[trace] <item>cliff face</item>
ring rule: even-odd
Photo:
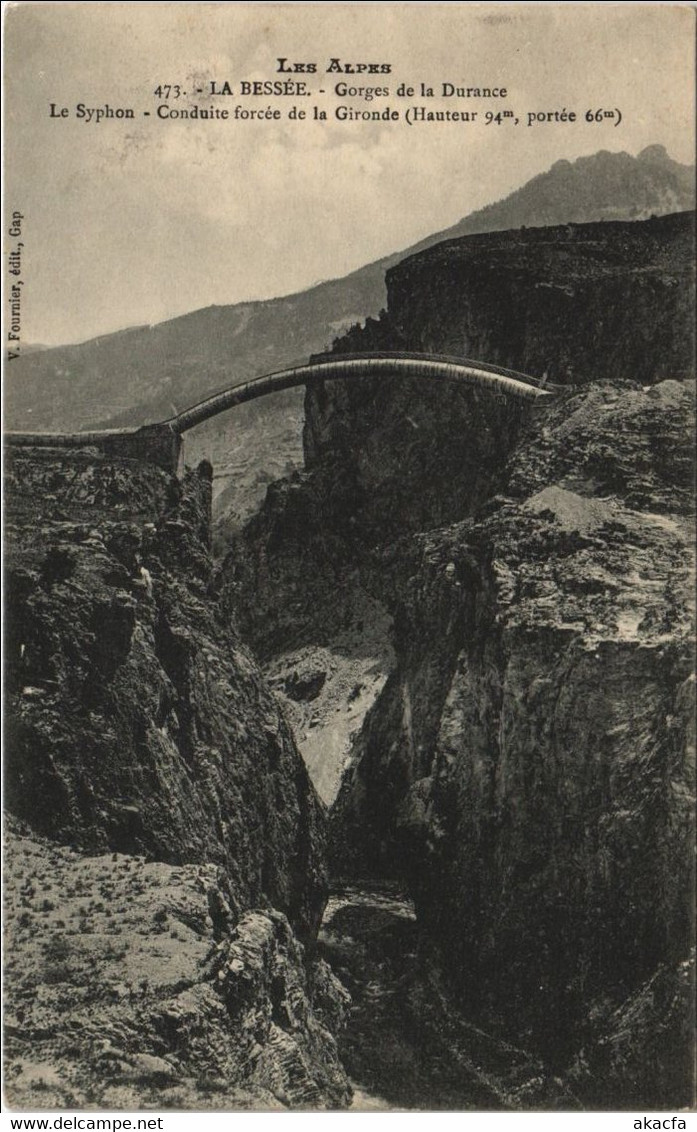
[[[87,979],[74,1005],[77,1015],[94,1004],[107,1030],[123,1016],[130,1034],[105,1079],[88,1047],[70,1056],[61,1038],[51,1072],[58,1096],[77,1095],[80,1103],[107,1104],[109,1081],[141,1080],[127,1058],[163,1049],[172,1077],[188,1077],[187,1105],[194,1107],[205,1042],[230,1043],[215,1073],[230,1082],[229,1104],[240,1101],[233,1089],[249,1089],[248,1104],[275,1096],[280,1103],[345,1103],[349,1091],[329,1034],[313,1012],[313,989],[320,978],[299,942],[312,946],[325,902],[324,807],[315,794],[288,727],[250,654],[220,615],[210,592],[210,466],[203,465],[180,483],[153,467],[128,460],[108,460],[90,451],[23,451],[13,455],[7,466],[7,755],[5,785],[7,806],[20,821],[39,876],[51,876],[50,861],[61,860],[55,891],[40,900],[36,882],[14,894],[28,921],[13,917],[19,970],[35,977],[33,947],[65,950],[69,969],[52,982],[36,1008],[25,1001],[26,979],[12,982],[9,995],[29,1021],[17,1029],[17,1066],[23,1065],[33,1026],[46,1031],[44,1050],[57,1040],[60,998]],[[164,1037],[150,1016],[174,995],[176,1015],[185,988],[193,988],[186,1022],[166,1022],[172,1032]],[[142,939],[137,954],[114,957],[107,935],[127,929],[131,911]],[[121,868],[142,870],[142,907],[133,910]],[[192,943],[190,953],[158,937],[171,916],[173,933]],[[102,960],[123,990],[113,1011]],[[80,920],[71,924],[65,910],[76,894],[84,894]],[[340,1015],[343,997],[324,975],[325,996]],[[168,948],[177,952],[171,969],[152,974]],[[162,918],[153,920],[152,896],[162,901]],[[20,1096],[31,1096],[31,1072]],[[166,1070],[153,1070],[154,1088]],[[142,1042],[135,1037],[146,1012]],[[99,900],[102,882],[111,895]]]
[[[693,213],[681,213],[640,223],[613,222],[520,230],[448,241],[403,261],[387,273],[388,312],[383,324],[369,321],[365,330],[354,329],[335,348],[353,350],[379,348],[361,344],[377,337],[397,343],[392,348],[448,353],[502,364],[559,383],[576,383],[607,378],[654,382],[666,377],[678,378],[692,374],[693,311],[694,307]]]
[[[445,385],[429,394],[418,381],[370,380],[354,384],[337,382],[308,392],[305,440],[307,470],[269,487],[264,506],[234,541],[220,575],[243,634],[262,658],[309,640],[325,643],[344,628],[361,620],[367,575],[371,574],[370,593],[381,600],[390,595],[383,582],[384,565],[375,558],[383,546],[409,532],[448,522],[472,512],[495,488],[502,475],[501,455],[513,445],[527,410],[486,396],[475,390]],[[254,593],[255,601],[238,600],[239,595]]]
[[[399,870],[409,878],[420,922],[470,1014],[538,1050],[557,1072],[569,1074],[579,1092],[596,1104],[689,1104],[689,985],[681,986],[690,949],[694,786],[692,640],[691,391],[667,381],[650,390],[602,384],[568,396],[540,415],[513,459],[506,491],[481,519],[420,536],[411,562],[405,559],[399,598],[398,666],[366,725],[334,812],[336,866],[362,871]],[[650,1004],[642,1020],[623,1002],[643,992]]]

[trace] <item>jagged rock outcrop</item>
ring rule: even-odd
[[[365,577],[377,549],[406,532],[447,522],[470,512],[485,499],[503,472],[501,457],[513,444],[527,409],[491,398],[478,391],[451,386],[432,390],[431,398],[416,381],[374,381],[333,385],[331,403],[321,422],[311,408],[306,425],[307,470],[270,486],[263,507],[235,539],[221,570],[221,587],[244,635],[262,659],[308,640],[323,644],[361,617],[365,598]],[[382,563],[376,570],[371,593],[382,598]],[[248,592],[257,595],[253,603],[243,599]],[[308,399],[323,396],[314,389]]]
[[[6,804],[32,840],[16,851],[34,859],[18,866],[17,881],[32,881],[17,898],[25,911],[12,919],[15,972],[6,992],[23,1010],[13,1046],[19,1067],[40,1045],[50,1087],[43,1096],[42,1074],[18,1070],[17,1103],[134,1106],[138,1094],[156,1107],[177,1103],[171,1081],[186,1076],[186,1107],[197,1107],[197,1081],[208,1073],[203,1062],[214,1048],[212,1094],[228,1107],[269,1103],[316,1106],[345,1104],[350,1091],[323,1018],[339,1021],[345,995],[312,960],[312,949],[326,898],[325,815],[279,706],[235,630],[221,615],[210,589],[210,465],[202,465],[179,482],[153,466],[83,450],[26,450],[9,455],[6,470]],[[183,1020],[167,1022],[172,1034],[162,1033],[150,1012],[171,1000]],[[59,977],[45,979],[40,959],[48,947],[65,955]],[[81,1039],[69,1042],[64,1010],[75,1008],[75,1031],[95,1012]],[[112,954],[111,934],[124,934],[125,957]],[[72,924],[64,909],[79,892],[83,900]],[[107,1041],[103,1058],[95,1045],[97,1029]],[[136,888],[126,882],[133,868],[143,873]],[[173,917],[171,939],[163,940],[160,928]],[[110,979],[127,988],[111,997]],[[152,1056],[167,1063],[149,1072]],[[62,873],[53,886],[50,863]],[[151,902],[162,898],[162,917]]]
[[[634,157],[625,152],[600,151],[571,161],[559,159],[545,172],[533,178],[502,201],[486,206],[465,218],[451,230],[442,233],[442,239],[459,237],[475,233],[509,229],[523,225],[532,226],[619,220],[641,220],[695,208],[693,169],[672,160],[663,145],[655,144],[646,147]]]

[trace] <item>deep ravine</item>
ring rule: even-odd
[[[313,385],[306,395],[305,470],[270,487],[264,505],[234,541],[222,570],[224,598],[267,667],[281,653],[308,656],[356,626],[367,596],[387,611],[393,652],[386,678],[352,738],[350,754],[329,819],[332,875],[362,886],[396,882],[415,901],[417,960],[397,1002],[402,1036],[422,1017],[413,1046],[422,1050],[421,1096],[394,1092],[392,1103],[422,1105],[424,1097],[458,1105],[566,1107],[572,1099],[588,1108],[676,1107],[692,1104],[694,757],[694,432],[693,336],[685,321],[693,300],[693,218],[686,214],[644,223],[570,226],[453,241],[409,259],[388,273],[388,311],[337,341],[335,350],[412,349],[482,356],[568,385],[551,403],[520,413],[462,389],[426,389],[416,381]],[[561,1094],[528,1097],[510,1069],[533,1064]],[[470,1046],[476,1031],[496,1048],[517,1052],[500,1078]],[[456,1084],[430,1058],[444,1032],[463,1058],[449,1056]],[[360,935],[357,910],[345,909],[339,919]],[[471,1084],[479,1072],[487,1081],[488,1099]],[[312,728],[315,747],[322,747],[322,718]],[[380,939],[376,909],[366,938]]]
[[[693,401],[688,383],[667,381],[645,390],[633,383],[594,383],[568,393],[531,423],[511,459],[506,486],[468,519],[403,539],[362,571],[392,612],[395,659],[386,681],[353,737],[352,755],[330,815],[332,869],[355,886],[324,914],[321,944],[354,1001],[339,1048],[348,1072],[365,1092],[403,1108],[612,1108],[689,1102],[691,992],[689,847],[693,837],[693,768],[690,742],[692,629],[690,455]],[[408,895],[414,900],[415,919],[388,903]]]
[[[338,1041],[339,1052],[354,1087],[353,1110],[514,1111],[524,1109],[577,1110],[582,1107],[577,1098],[528,1053],[472,1024],[455,1004],[428,951],[423,950],[413,902],[397,882],[374,882],[337,884],[331,891],[319,936],[319,949],[351,994],[352,1002]]]

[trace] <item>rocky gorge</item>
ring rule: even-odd
[[[221,571],[229,594],[255,592],[258,601],[239,610],[245,633],[263,658],[327,642],[357,623],[365,596],[390,614],[394,661],[355,735],[329,823],[332,872],[350,884],[395,883],[414,898],[419,957],[412,987],[442,976],[451,1011],[495,1037],[535,1053],[585,1107],[689,1105],[692,1097],[694,706],[694,436],[692,215],[684,214],[637,224],[575,225],[456,240],[410,258],[387,273],[387,311],[336,341],[334,351],[413,350],[484,358],[545,377],[560,387],[553,400],[524,409],[461,388],[426,389],[415,382],[314,385],[306,392],[305,471],[270,488],[265,505],[248,524]],[[415,1046],[423,1052],[431,1040],[416,1027]]]
[[[7,1081],[11,1102],[21,1107],[342,1108],[354,1095],[380,1097],[386,1108],[545,1109],[688,1107],[692,1102],[694,711],[694,441],[693,218],[684,214],[651,220],[523,230],[447,241],[390,268],[386,310],[336,341],[334,351],[410,350],[478,357],[528,372],[561,388],[530,408],[459,386],[427,387],[415,379],[310,385],[305,396],[304,468],[273,484],[220,563],[211,556],[212,467],[206,461],[179,480],[147,465],[83,450],[16,451],[6,465],[8,922]]]

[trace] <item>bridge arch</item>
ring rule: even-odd
[[[46,447],[50,448],[95,447],[107,455],[142,459],[176,474],[180,465],[182,435],[193,427],[237,405],[280,391],[320,380],[357,379],[384,375],[390,377],[423,378],[436,382],[458,383],[480,388],[494,395],[527,401],[549,396],[559,387],[553,386],[542,387],[543,381],[519,372],[476,360],[440,355],[399,352],[383,352],[366,354],[320,355],[309,363],[258,377],[223,390],[163,421],[134,428],[107,429],[73,433],[5,433],[5,444],[17,447]]]
[[[549,395],[550,390],[542,388],[538,380],[522,373],[478,361],[448,356],[399,352],[385,352],[377,354],[322,355],[309,363],[252,379],[224,390],[190,407],[166,422],[179,435],[214,416],[238,405],[275,392],[307,384],[315,380],[358,379],[383,374],[388,376],[424,378],[440,382],[444,381],[476,386],[517,399],[529,400]]]

